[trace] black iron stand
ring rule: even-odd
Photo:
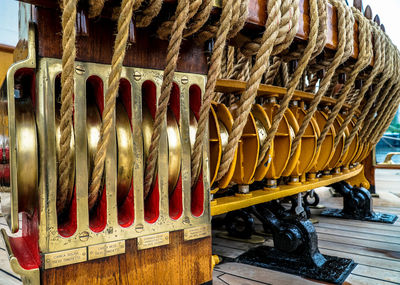
[[[250,231],[250,235],[253,230],[254,224],[254,220],[249,218],[251,214],[261,221],[265,232],[271,232],[274,243],[274,247],[262,246],[255,247],[238,257],[235,261],[239,262],[289,273],[299,275],[308,278],[315,279],[337,284],[342,283],[347,277],[356,265],[351,259],[346,259],[323,255],[319,252],[317,235],[314,226],[307,218],[305,214],[301,215],[293,215],[292,211],[286,209],[277,202],[273,201],[230,213],[227,222],[231,224],[227,226],[229,233],[237,236],[244,237],[246,229]],[[239,225],[238,229],[232,230],[235,225]]]
[[[343,209],[326,209],[320,215],[325,216],[349,219],[361,220],[385,223],[389,223],[393,224],[397,219],[397,215],[381,213],[377,213],[373,211],[371,193],[367,189],[360,187],[354,187],[343,181],[331,185],[337,193],[340,193],[343,197]]]

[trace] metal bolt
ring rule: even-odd
[[[142,76],[141,73],[136,71],[134,74],[134,76],[133,76],[136,81],[139,81],[140,80]]]
[[[143,224],[138,224],[138,226],[137,224],[135,228],[136,232],[138,232],[139,233],[143,231],[144,229],[144,228]]]
[[[89,233],[86,231],[82,232],[79,236],[79,239],[83,242],[87,241],[89,238]]]
[[[183,84],[187,84],[189,81],[188,77],[187,76],[183,76],[181,79],[181,83]]]
[[[75,69],[76,69],[76,73],[80,75],[84,74],[85,72],[85,68],[82,66],[77,65]]]

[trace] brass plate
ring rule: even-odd
[[[164,232],[166,233],[162,233],[140,237],[139,237],[137,241],[138,249],[141,250],[145,249],[152,248],[169,244],[169,232]]]
[[[87,260],[87,250],[86,246],[81,248],[74,249],[62,251],[50,253],[44,255],[45,265],[45,269],[55,268],[57,267],[78,263],[83,262]]]
[[[211,236],[211,225],[203,225],[199,226],[186,229],[184,229],[184,239],[185,241],[203,238],[206,237]]]
[[[121,241],[119,241],[100,244],[96,245],[88,246],[88,260],[91,260],[116,255],[125,253],[125,240]]]

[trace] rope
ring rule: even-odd
[[[207,76],[208,79],[206,85],[205,92],[203,98],[203,102],[200,107],[200,112],[196,134],[195,142],[191,154],[191,177],[192,187],[197,181],[197,179],[200,172],[200,168],[202,159],[201,158],[203,153],[204,133],[206,129],[209,116],[209,112],[214,95],[214,91],[217,79],[219,76],[221,69],[221,60],[226,42],[232,16],[232,4],[233,0],[223,0],[222,10],[220,18],[220,24],[218,28],[216,39],[212,52],[210,65]]]
[[[317,0],[310,0],[310,27],[309,38],[308,43],[301,58],[300,59],[297,67],[293,74],[291,79],[288,84],[287,92],[282,99],[279,107],[273,118],[271,126],[264,144],[260,148],[260,156],[259,164],[263,160],[278,129],[279,124],[283,118],[284,114],[289,106],[289,103],[294,93],[295,89],[298,84],[311,57],[314,52],[315,47],[318,36],[319,22],[318,11],[318,5]]]
[[[359,44],[366,49],[366,53],[364,57],[365,63],[364,68],[370,63],[373,57],[373,51],[371,33],[371,27],[367,19],[362,14],[360,11],[353,7],[352,6],[352,11],[355,18],[358,22],[359,30],[359,35],[360,39]],[[334,141],[334,148],[336,148],[342,136],[353,117],[361,102],[372,83],[375,77],[381,71],[380,62],[378,65],[374,67],[368,79],[362,87],[360,93],[359,93],[355,102],[351,107],[348,114],[343,121],[337,134]]]
[[[346,44],[346,29],[342,29],[338,34],[339,41],[337,51],[325,75],[322,80],[319,88],[316,94],[311,102],[308,110],[297,133],[292,143],[291,152],[290,156],[293,156],[299,145],[307,127],[316,111],[317,111],[318,105],[328,89],[332,78],[335,74],[336,70],[343,60]],[[343,28],[346,23],[346,13],[344,5],[341,1],[333,0],[332,3],[338,10],[338,26]],[[316,80],[314,84],[316,84]]]
[[[57,213],[61,213],[67,205],[71,198],[69,194],[71,192],[69,188],[70,184],[69,170],[74,166],[70,164],[70,160],[72,153],[70,148],[72,125],[73,102],[74,84],[74,63],[76,55],[76,46],[75,48],[76,32],[75,26],[76,18],[76,10],[77,0],[64,0],[62,4],[62,28],[63,32],[62,37],[62,49],[63,47],[62,63],[61,86],[62,86],[61,95],[60,125],[61,133],[60,141],[59,174],[57,197]]]
[[[371,59],[369,55],[371,51],[368,50],[367,41],[367,37],[370,38],[370,33],[368,36],[365,32],[365,26],[363,26],[363,22],[361,22],[359,28],[359,55],[357,61],[354,66],[350,74],[350,78],[346,82],[341,93],[334,106],[332,111],[329,115],[326,123],[317,142],[317,152],[322,144],[329,130],[340,111],[345,101],[347,96],[353,87],[353,85],[359,73],[369,64]],[[345,27],[346,33],[353,33],[354,19],[355,18],[351,17],[351,21],[346,23]],[[340,28],[340,32],[343,31],[343,27],[338,27]]]
[[[212,0],[203,0],[201,5],[198,10],[196,15],[193,18],[187,25],[186,32],[185,30],[184,37],[186,37],[192,35],[196,32],[205,24],[209,17],[211,10],[212,10],[214,1]]]
[[[129,25],[132,18],[133,6],[136,0],[122,0],[118,24],[118,30],[114,45],[114,52],[112,58],[111,71],[108,80],[108,88],[105,97],[105,104],[103,112],[102,124],[100,132],[100,137],[95,157],[94,168],[92,173],[88,196],[89,204],[89,210],[93,207],[101,193],[102,189],[100,189],[104,168],[104,163],[111,134],[115,109],[115,100],[118,94],[119,83],[121,75],[123,61],[125,57],[126,47],[129,31]]]
[[[382,52],[382,48],[383,34],[379,27],[374,23],[372,23],[373,27],[374,47],[375,61],[373,69],[365,84],[369,88],[372,84],[374,79],[384,70],[385,64],[385,52]],[[365,118],[366,118],[369,111],[378,96],[383,85],[389,78],[392,75],[388,73],[383,73],[383,75],[380,79],[378,84],[375,88],[372,95],[367,101],[366,105],[364,106],[360,116],[357,121],[349,136],[346,140],[343,151],[345,153],[355,137]],[[391,47],[385,42],[385,50],[387,50]],[[391,60],[389,64],[393,64]],[[349,115],[352,116],[351,112]],[[363,93],[363,90],[360,91]]]
[[[389,60],[391,60],[392,64],[387,65],[387,70],[385,70],[385,74],[391,76],[390,81],[389,79],[387,83],[382,80],[377,84],[384,86],[385,83],[387,85],[380,94],[378,99],[376,103],[373,107],[368,114],[367,118],[365,120],[364,126],[360,132],[360,138],[362,142],[366,142],[370,134],[375,127],[375,114],[380,110],[383,103],[389,101],[388,95],[393,93],[389,93],[392,89],[392,87],[397,83],[398,73],[398,68],[394,68],[398,66],[398,60],[397,56],[394,56],[395,54],[394,50],[392,49],[393,56],[389,56]],[[393,47],[388,38],[386,37],[387,44]]]
[[[268,70],[265,74],[265,78],[264,83],[267,84],[273,84],[274,80],[280,69],[282,62],[282,61],[279,57],[275,56],[273,59],[273,61]]]
[[[219,181],[227,172],[232,161],[249,114],[260,84],[262,76],[265,72],[268,65],[266,64],[273,49],[275,41],[278,35],[281,13],[280,7],[281,5],[281,0],[276,0],[274,1],[269,1],[267,6],[268,18],[265,25],[265,31],[262,37],[260,49],[257,53],[255,63],[251,70],[250,78],[246,85],[246,89],[240,98],[239,106],[236,113],[239,116],[235,118],[228,140],[228,143],[223,152],[216,180]]]
[[[89,0],[89,12],[88,14],[89,18],[94,18],[100,15],[102,11],[106,0]],[[75,4],[75,8],[76,10],[76,6]]]
[[[162,6],[163,0],[150,0],[148,3],[147,7],[143,10],[141,14],[136,15],[136,25],[141,28],[149,26],[153,19],[158,15],[160,11]]]
[[[154,123],[154,128],[149,149],[149,153],[146,161],[146,165],[144,181],[144,197],[146,198],[150,192],[155,172],[156,171],[160,137],[161,136],[162,124],[166,117],[167,110],[172,86],[178,58],[180,46],[183,38],[183,33],[189,13],[189,0],[179,0],[174,17],[174,23],[172,27],[171,36],[168,46],[166,61],[166,66],[164,70],[162,86],[161,87],[161,94],[158,100],[158,105],[156,111]]]

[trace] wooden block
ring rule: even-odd
[[[87,262],[41,271],[41,279],[43,285],[50,284],[67,284],[69,280],[74,280],[75,284],[180,284],[184,285],[189,284],[201,284],[212,280],[211,267],[211,237],[196,240],[186,241],[183,240],[183,231],[170,232],[170,244],[168,245],[139,251],[137,248],[137,243],[136,239],[126,240],[126,253],[101,259],[92,260]]]

